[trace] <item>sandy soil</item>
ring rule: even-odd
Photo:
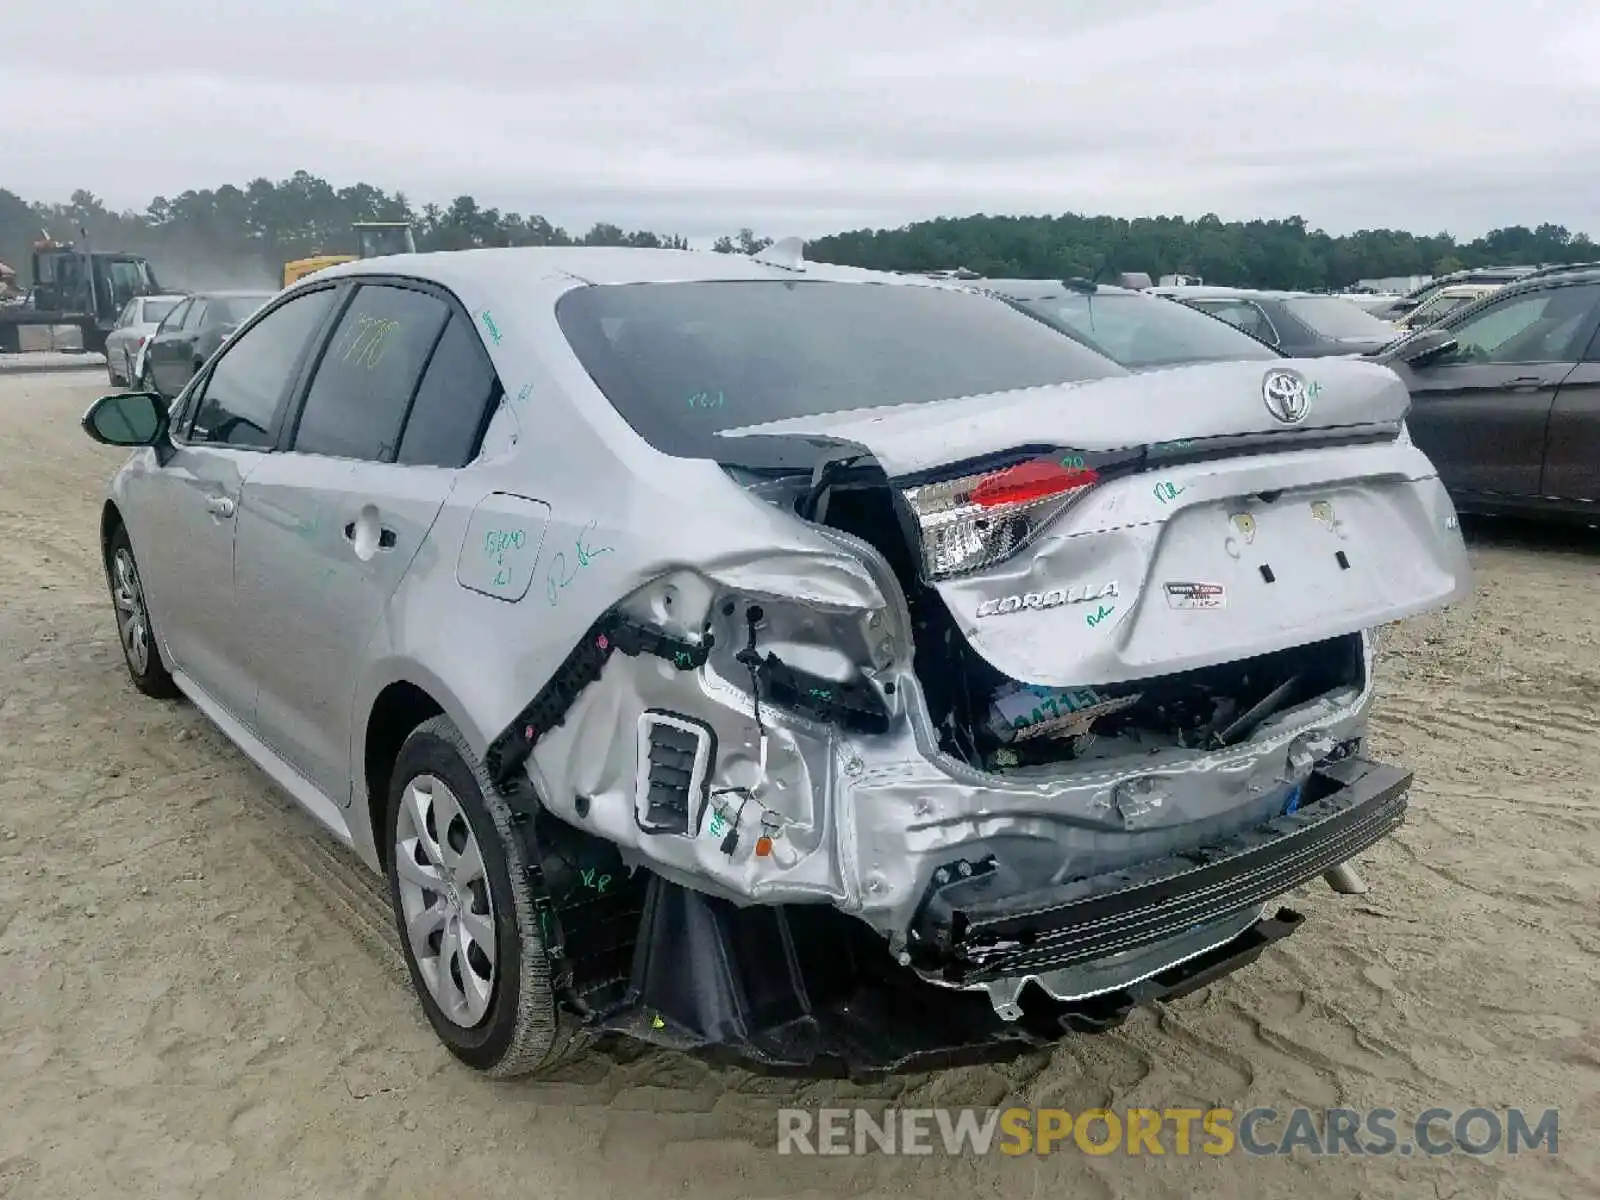
[[[118,455],[90,445],[76,421],[101,381],[87,374],[0,377],[0,1196],[12,1197],[719,1196],[1566,1196],[1597,1194],[1600,1150],[1600,655],[1595,622],[1600,536],[1500,527],[1471,531],[1480,589],[1471,604],[1387,633],[1377,750],[1417,771],[1410,824],[1363,859],[1371,894],[1339,898],[1318,884],[1293,900],[1313,920],[1254,967],[1183,1001],[1137,1014],[1124,1029],[1005,1064],[857,1086],[772,1079],[651,1050],[589,1057],[556,1083],[489,1084],[456,1065],[435,1042],[409,997],[378,882],[320,836],[189,706],[142,700],[124,676],[96,552],[96,505]],[[777,1157],[773,1110],[786,1103],[987,1104],[999,1102],[1066,1106],[1387,1106],[1412,1115],[1431,1105],[1562,1108],[1560,1157],[1316,1160],[1088,1158],[1074,1151],[1027,1159]]]

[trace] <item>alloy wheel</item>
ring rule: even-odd
[[[113,560],[113,594],[117,615],[120,639],[129,663],[135,673],[142,676],[148,671],[150,663],[150,630],[145,600],[136,564],[130,551],[124,547],[116,550]]]
[[[479,1023],[487,1013],[496,983],[496,927],[493,901],[479,844],[456,796],[440,778],[421,774],[407,783],[395,826],[394,863],[406,934],[420,975],[441,1012],[454,1024],[467,1029]]]

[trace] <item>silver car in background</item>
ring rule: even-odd
[[[602,1030],[681,1047],[723,1047],[763,1063],[886,1068],[928,1055],[1031,1043],[1116,1024],[1136,1003],[1185,993],[1250,961],[1303,920],[1273,901],[1320,875],[1352,887],[1345,863],[1402,822],[1411,775],[1366,755],[1375,627],[1466,595],[1467,560],[1447,493],[1404,429],[1408,393],[1388,368],[1356,360],[1222,362],[1135,374],[999,300],[950,283],[809,264],[789,240],[754,256],[642,249],[536,248],[397,256],[329,268],[277,296],[240,328],[171,404],[139,392],[104,397],[83,418],[92,438],[136,449],[110,485],[99,532],[126,666],[141,692],[186,696],[365,864],[387,876],[410,978],[433,1029],[460,1060],[500,1077],[545,1069]]]
[[[186,298],[182,293],[136,297],[128,301],[108,335],[105,351],[109,381],[112,386],[130,385],[141,377],[145,350],[150,339],[166,316]]]

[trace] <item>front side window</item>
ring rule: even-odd
[[[1576,360],[1578,335],[1587,332],[1591,315],[1600,299],[1600,285],[1578,285],[1508,296],[1466,317],[1450,330],[1457,347],[1438,360],[1439,364],[1560,362]]]
[[[189,440],[257,449],[271,447],[273,422],[307,343],[325,319],[334,299],[334,290],[327,288],[297,296],[283,304],[228,344],[204,383]]]
[[[203,325],[207,311],[210,306],[209,301],[198,299],[193,302],[184,318],[182,328],[186,332],[198,331]]]
[[[618,413],[645,441],[665,453],[752,466],[788,466],[783,448],[716,436],[720,430],[830,412],[910,404],[1127,374],[1118,364],[995,298],[968,292],[913,285],[761,280],[652,283],[579,287],[557,304],[558,323],[577,358]]]
[[[356,292],[327,345],[307,394],[292,446],[298,452],[379,462],[394,461],[406,415],[423,369],[451,312],[444,302],[425,292],[393,286],[365,285]]]

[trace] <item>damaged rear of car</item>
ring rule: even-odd
[[[532,797],[520,823],[558,1002],[589,1025],[680,1046],[722,1046],[770,1064],[874,1068],[1116,1023],[1136,1002],[1180,994],[1247,963],[1301,920],[1272,901],[1344,864],[1402,823],[1410,775],[1362,751],[1373,686],[1370,629],[1462,598],[1469,576],[1451,505],[1430,464],[1404,433],[1408,394],[1388,369],[1351,360],[1216,363],[1134,376],[994,300],[927,283],[867,284],[798,271],[793,278],[570,284],[553,313],[581,373],[666,472],[700,471],[677,509],[655,513],[634,549],[577,540],[577,560],[608,558],[619,588],[483,756],[496,786]]]

